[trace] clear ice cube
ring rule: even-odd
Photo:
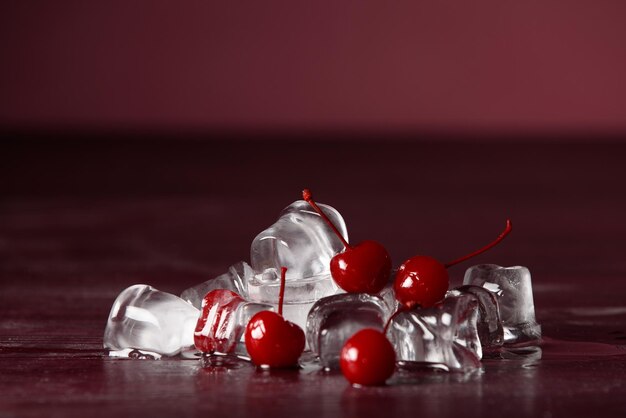
[[[500,318],[498,303],[496,295],[482,287],[470,285],[465,285],[456,288],[448,292],[445,297],[465,295],[469,295],[475,298],[478,304],[477,330],[483,352],[491,352],[496,350],[503,345],[504,339],[504,334],[502,322]]]
[[[196,348],[202,352],[206,353],[246,355],[240,342],[245,331],[245,328],[250,320],[255,314],[264,310],[271,310],[272,306],[265,304],[247,302],[239,295],[227,289],[217,289],[210,292],[203,298],[201,314],[198,320],[193,334]]]
[[[398,364],[412,367],[417,363],[426,363],[439,366],[448,370],[469,371],[480,367],[480,360],[482,356],[482,350],[476,327],[478,312],[478,304],[476,298],[469,295],[449,296],[439,304],[430,308],[415,308],[411,310],[401,311],[392,318],[387,329],[387,336],[394,347]]]
[[[309,313],[306,326],[307,341],[312,352],[318,356],[322,367],[329,369],[338,368],[340,352],[347,339],[362,329],[371,328],[382,331],[389,316],[393,312],[385,301],[380,297],[362,293],[345,293],[322,298],[314,304]]]
[[[330,258],[344,249],[343,244],[319,215],[311,207],[307,202],[301,200],[293,203],[283,210],[275,223],[257,235],[251,246],[251,265],[254,271],[258,273],[260,281],[274,282],[279,280],[281,267],[288,267],[286,281],[305,279],[329,275]],[[335,225],[347,241],[348,237],[344,220],[337,210],[327,205],[319,204],[320,207]]]
[[[157,290],[147,285],[138,284],[130,287],[121,292],[114,302],[108,318],[103,340],[104,347],[110,351],[110,355],[119,357],[121,353],[131,353],[137,350],[146,354],[154,353],[158,355],[173,356],[184,350],[193,349],[194,343],[194,329],[200,311],[177,296]]]
[[[283,312],[283,316],[289,321],[294,323],[304,329],[306,329],[307,316],[314,303],[320,299],[327,296],[344,292],[336,284],[329,274],[327,275],[297,280],[286,281],[285,286]],[[252,279],[248,285],[250,299],[257,302],[271,304],[276,311],[279,298],[280,286],[280,282],[265,283]]]
[[[495,294],[498,300],[499,310],[504,330],[504,345],[533,343],[541,338],[541,326],[536,322],[531,279],[530,271],[524,266],[503,267],[491,264],[471,266],[466,272],[463,283],[467,285],[481,286]]]
[[[250,266],[245,262],[241,261],[231,266],[226,273],[187,289],[181,293],[181,298],[190,303],[197,308],[200,309],[205,295],[211,291],[217,289],[226,289],[238,294],[244,298],[248,297],[247,283],[249,278],[253,276],[254,272]]]
[[[257,235],[251,246],[251,266],[255,273],[248,281],[248,294],[250,300],[262,303],[268,303],[276,306],[280,287],[280,277],[281,267],[287,267],[283,313],[286,319],[305,329],[307,314],[315,302],[321,298],[343,292],[334,282],[330,274],[330,259],[344,249],[343,244],[321,217],[315,212],[307,202],[301,200],[293,203],[283,210],[275,223]],[[344,220],[337,210],[327,205],[318,204],[347,240],[348,236]]]

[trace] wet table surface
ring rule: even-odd
[[[14,138],[2,144],[0,176],[0,416],[273,416],[319,417],[324,416],[535,416],[626,416],[626,288],[624,163],[626,146],[593,142],[580,144],[440,142],[288,140],[216,141],[153,139],[36,138]],[[117,360],[106,357],[101,345],[107,314],[116,295],[127,286],[140,282],[174,293],[224,272],[232,263],[249,259],[249,244],[257,233],[271,224],[283,208],[298,198],[302,187],[312,187],[319,201],[335,206],[346,219],[352,242],[374,238],[387,246],[396,266],[417,252],[449,260],[488,242],[511,217],[515,231],[498,247],[469,264],[450,269],[452,284],[460,284],[465,267],[483,262],[528,266],[533,274],[535,305],[544,336],[540,349],[506,359],[483,360],[483,369],[472,374],[442,373],[396,374],[385,387],[353,388],[340,375],[303,369],[262,372],[244,363],[233,369],[205,365],[195,360]]]

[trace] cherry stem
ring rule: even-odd
[[[283,312],[284,295],[286,283],[286,277],[287,267],[281,267],[281,271],[280,288],[279,293],[278,310],[278,314],[282,316]]]
[[[315,202],[313,198],[312,193],[309,189],[304,189],[302,193],[303,199],[313,207],[313,208],[331,228],[341,241],[344,246],[351,249],[352,247],[345,239],[340,232],[332,222],[327,216]]]
[[[383,334],[386,335],[387,333],[388,328],[391,323],[391,321],[395,318],[400,314],[410,309],[408,308],[407,308],[402,305],[400,305],[394,314],[390,316],[385,325],[383,330]]]
[[[444,266],[448,268],[455,265],[465,261],[482,253],[490,249],[495,246],[499,243],[510,233],[512,229],[512,225],[511,221],[507,218],[506,225],[504,230],[494,241],[482,248],[469,254],[457,259],[447,263]]]

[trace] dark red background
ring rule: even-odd
[[[0,12],[0,127],[21,128],[78,127],[87,129],[205,131],[217,128],[310,130],[329,129],[461,133],[589,134],[620,135],[626,132],[626,55],[624,51],[626,2],[615,0],[542,0],[410,1],[304,2],[282,1],[244,2],[189,1],[177,2],[157,0],[91,2],[67,1],[3,1]]]

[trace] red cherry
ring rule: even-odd
[[[341,351],[340,361],[340,365],[342,372],[348,381],[353,384],[364,385],[382,385],[393,374],[395,367],[395,353],[392,345],[380,331],[373,329],[365,329],[358,332],[348,339]]]
[[[507,236],[512,230],[511,220],[507,220],[505,229],[494,241],[482,248],[448,263],[444,264],[429,256],[414,256],[403,263],[397,272],[394,281],[394,290],[396,298],[405,308],[411,308],[417,305],[424,307],[430,307],[444,298],[449,286],[449,280],[447,268],[467,260],[484,252],[495,246]]]
[[[204,297],[202,305],[202,313],[197,322],[194,334],[194,341],[196,348],[202,352],[209,353],[217,352],[224,353],[228,353],[233,350],[243,331],[242,326],[239,332],[233,332],[229,326],[232,322],[229,316],[234,315],[237,308],[244,300],[241,296],[229,290],[223,289],[217,289],[210,292]]]
[[[426,256],[415,256],[404,262],[397,272],[394,282],[394,292],[398,301],[407,308],[411,308],[418,304],[423,307],[428,307],[432,306],[444,298],[449,286],[449,280],[448,273],[444,265],[432,257]]]
[[[309,189],[304,189],[303,194],[303,199],[310,204],[313,208],[331,228],[345,246],[345,251],[336,255],[331,259],[330,268],[332,276],[337,285],[347,292],[376,294],[382,290],[389,280],[391,269],[391,259],[387,251],[380,243],[370,240],[364,241],[354,246],[350,245],[331,221],[315,202]]]
[[[245,338],[246,348],[253,363],[260,366],[279,367],[286,367],[295,366],[305,346],[305,335],[302,329],[295,324],[284,319],[282,312],[286,272],[288,268],[282,267],[281,272],[281,284],[278,308],[279,312],[263,311],[253,316],[246,327]]]
[[[288,367],[297,365],[298,360],[305,347],[305,335],[302,329],[295,324],[286,320],[280,315],[274,312],[268,311],[263,311],[256,314],[251,320],[246,328],[245,341],[246,347],[253,363],[260,366],[281,367]]]
[[[330,268],[331,274],[337,285],[347,292],[376,294],[382,290],[388,281],[391,269],[391,259],[385,248],[378,242],[370,240],[366,240],[351,248],[347,248],[345,252],[336,255],[331,259]]]

